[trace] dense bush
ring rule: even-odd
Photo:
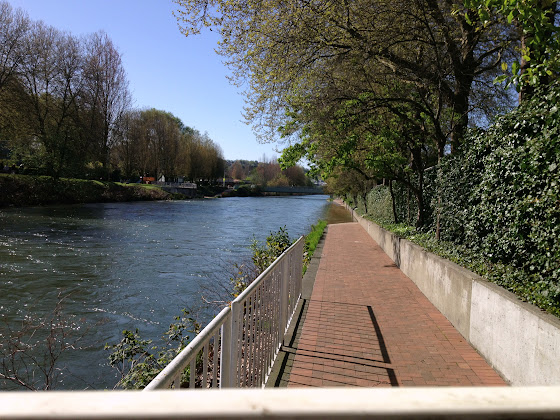
[[[470,132],[460,150],[455,154],[446,156],[437,168],[425,172],[425,208],[426,223],[431,229],[430,234],[423,234],[412,228],[417,207],[409,189],[398,183],[393,184],[396,209],[400,225],[393,225],[395,219],[387,216],[391,205],[388,201],[389,190],[385,187],[370,191],[369,214],[371,219],[437,253],[451,259],[515,293],[523,299],[560,316],[560,200],[559,196],[560,178],[560,83],[555,83],[546,90],[538,93],[528,102],[499,119],[486,131],[478,129]],[[435,241],[436,216],[439,211],[441,240]]]
[[[395,203],[396,221],[393,209],[393,201],[391,194],[390,187],[386,185],[379,185],[370,190],[366,196],[366,203],[359,196],[355,205],[359,213],[369,215],[373,219],[382,224],[391,224],[398,222],[413,225],[416,223],[418,215],[418,202],[416,197],[412,191],[402,182],[393,181],[392,186]],[[434,224],[434,210],[431,205],[436,189],[435,180],[437,173],[436,168],[430,168],[424,172],[424,183],[423,187],[424,203],[424,228],[428,228]],[[418,186],[418,181],[412,173],[408,180],[413,185]]]
[[[440,210],[441,214],[442,238],[474,248],[492,263],[510,269],[500,269],[501,277],[493,279],[518,293],[527,300],[537,303],[542,307],[560,306],[560,204],[558,191],[560,184],[560,114],[558,108],[560,101],[560,86],[556,84],[514,111],[502,117],[486,132],[480,130],[472,132],[465,143],[460,154],[446,158],[441,166],[438,186],[442,199]]]
[[[376,220],[388,223],[393,223],[394,220],[391,195],[388,187],[381,185],[373,188],[367,195],[367,202],[368,214],[375,215]]]
[[[120,379],[115,387],[127,389],[143,389],[185,348],[191,338],[197,335],[202,328],[187,310],[183,309],[181,316],[176,316],[175,320],[164,334],[162,345],[154,345],[152,340],[145,340],[141,338],[138,329],[134,331],[124,330],[123,337],[119,343],[111,345],[105,344],[105,350],[111,351],[109,358],[109,364],[119,372]],[[188,366],[181,375],[181,387],[190,382],[190,366]],[[195,375],[199,376],[201,372],[197,371]]]

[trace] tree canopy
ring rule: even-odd
[[[365,181],[383,178],[415,179],[415,184],[409,182],[418,200],[422,201],[422,178],[424,169],[444,155],[449,148],[453,152],[462,143],[471,115],[488,122],[497,111],[509,105],[508,93],[493,83],[503,61],[512,60],[520,41],[519,31],[499,15],[490,15],[482,22],[478,12],[459,1],[413,0],[397,3],[389,0],[327,1],[292,0],[283,2],[268,0],[232,2],[223,0],[175,0],[178,6],[177,17],[186,36],[198,33],[206,27],[218,29],[222,37],[217,50],[230,68],[232,81],[245,89],[247,101],[245,117],[263,141],[279,141],[289,143],[282,160],[288,166],[304,156],[328,176],[346,170],[354,172]]]
[[[553,79],[557,78],[560,68],[560,39],[556,20],[558,16],[558,2],[549,0],[465,0],[466,7],[477,13],[479,20],[479,28],[483,27],[492,15],[498,15],[507,20],[508,25],[516,25],[521,31],[521,37],[522,43],[519,58],[514,60],[510,63],[504,61],[503,66],[504,71],[510,69],[511,73],[500,76],[497,81],[507,80],[508,85],[513,83],[519,91],[526,90],[532,90],[535,86],[543,83],[547,84]],[[469,22],[474,26],[474,22]]]
[[[175,178],[212,179],[223,175],[223,154],[219,146],[205,134],[187,126],[171,113],[153,109],[134,110],[131,106],[132,99],[120,52],[106,33],[99,32],[80,37],[59,30],[40,21],[33,21],[20,9],[14,10],[8,2],[0,1],[0,159],[3,163],[23,167],[26,173],[101,179],[137,179],[141,176]]]

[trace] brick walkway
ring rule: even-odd
[[[503,380],[465,340],[419,290],[396,266],[356,222],[329,226],[311,298],[305,305],[305,317],[297,345],[291,356],[288,386],[436,386],[505,385]]]

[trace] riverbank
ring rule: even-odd
[[[109,351],[103,349],[107,343],[120,343],[122,331],[139,329],[140,336],[156,345],[162,343],[162,334],[185,307],[202,322],[208,322],[216,313],[206,308],[201,296],[208,300],[215,300],[208,289],[219,291],[230,284],[234,262],[241,262],[251,258],[250,246],[254,238],[263,243],[270,232],[284,225],[292,238],[307,233],[311,225],[326,217],[331,204],[323,197],[307,197],[245,198],[149,201],[79,205],[35,206],[2,209],[0,217],[0,259],[3,273],[0,277],[0,305],[4,319],[1,324],[21,328],[22,319],[27,316],[52,314],[60,293],[65,297],[63,314],[67,314],[79,329],[77,336],[83,331],[87,334],[75,349],[66,353],[58,366],[64,374],[56,384],[57,390],[82,389],[112,389],[120,376],[108,364]]]
[[[124,184],[92,180],[69,179],[63,178],[56,180],[50,177],[42,176],[16,175],[0,174],[0,208],[4,207],[59,204],[69,204],[103,202],[146,201],[176,199],[178,195],[168,193],[155,186],[135,184]]]

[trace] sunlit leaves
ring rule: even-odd
[[[516,25],[522,29],[524,41],[524,47],[521,53],[524,68],[521,72],[521,65],[517,60],[513,63],[511,76],[498,78],[495,82],[506,81],[506,87],[514,84],[519,92],[523,86],[530,85],[535,86],[550,76],[557,75],[560,70],[560,35],[554,20],[558,3],[550,0],[465,0],[465,5],[468,9],[476,11],[481,21],[493,14],[503,15],[509,25]],[[475,25],[470,20],[468,24]]]

